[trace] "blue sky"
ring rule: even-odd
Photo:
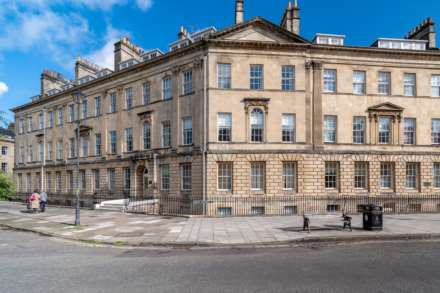
[[[112,53],[114,41],[123,36],[130,36],[135,43],[146,49],[157,47],[167,52],[167,45],[176,39],[179,26],[183,25],[190,31],[214,25],[218,30],[233,24],[235,0],[0,0],[0,110],[6,111],[11,108],[28,102],[30,97],[39,93],[40,81],[40,74],[44,68],[59,71],[69,78],[73,76],[73,65],[77,56],[85,56],[100,65],[110,65],[113,59]],[[436,21],[440,21],[440,1],[428,0],[370,0],[366,1],[342,0],[298,0],[301,8],[302,26],[302,36],[311,40],[316,32],[342,34],[347,35],[346,44],[370,46],[377,37],[402,37],[414,26],[430,15]],[[245,0],[245,18],[261,16],[278,24],[284,9],[287,5],[288,0]]]

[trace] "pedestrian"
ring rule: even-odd
[[[31,205],[33,213],[37,213],[40,207],[40,196],[36,190],[35,190],[31,196]]]
[[[45,211],[46,206],[47,202],[48,196],[46,192],[44,191],[43,190],[40,194],[40,210],[43,214]]]

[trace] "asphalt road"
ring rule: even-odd
[[[156,250],[109,248],[93,247],[60,241],[27,233],[0,230],[0,293],[42,292],[49,293],[92,292],[119,293],[132,292],[153,293],[170,292],[223,292],[271,292],[370,292],[440,292],[440,242],[410,242],[365,244],[240,250],[236,249],[204,250],[191,251],[185,250]]]

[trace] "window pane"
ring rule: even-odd
[[[355,165],[355,188],[360,188],[364,189],[367,188],[368,176],[368,163],[364,162],[356,162]]]
[[[263,191],[265,188],[265,163],[263,162],[252,162],[251,165],[251,189],[256,190]]]
[[[231,87],[231,64],[218,64],[218,87],[222,89],[230,89]]]
[[[336,139],[337,121],[337,117],[335,116],[325,116],[324,119],[324,142],[329,143],[336,143]]]
[[[440,75],[432,75],[431,79],[432,93],[432,97],[440,97]]]
[[[125,129],[126,149],[126,152],[132,152],[133,150],[133,130],[132,128],[129,128]]]
[[[407,96],[415,96],[416,94],[416,74],[409,73],[405,73],[404,76],[404,95]]]
[[[255,64],[250,66],[250,89],[256,90],[260,90],[263,89],[263,82],[264,78],[263,73],[264,75],[263,69],[263,65],[257,64],[256,66]]]
[[[162,123],[162,147],[170,147],[171,145],[171,122],[169,121],[165,121],[163,122]]]
[[[295,67],[291,65],[286,65],[282,66],[282,90],[287,91],[291,91],[295,89]]]
[[[181,165],[181,190],[184,191],[190,191],[192,188],[192,168],[191,163],[186,163]]]
[[[389,72],[379,72],[378,90],[379,94],[386,95],[390,95],[391,93],[391,86],[390,88],[391,80],[391,73]]]
[[[126,89],[125,90],[125,108],[127,109],[131,109],[133,106],[133,91],[131,87]]]
[[[383,188],[392,188],[393,185],[394,167],[392,163],[381,163],[380,170],[380,187]]]
[[[252,110],[250,118],[251,136],[251,141],[254,142],[263,142],[264,130],[264,114],[262,110],[257,108],[256,108]]]
[[[183,134],[183,144],[186,145],[191,145],[193,142],[192,136],[193,132],[192,127],[192,118],[190,117],[186,118],[183,118],[182,126]]]
[[[433,168],[433,184],[435,188],[440,188],[440,163],[434,163]]]
[[[406,166],[406,188],[415,189],[417,188],[418,170],[418,164],[416,163],[407,163]]]
[[[231,191],[232,189],[232,163],[228,162],[220,162],[222,163],[218,163],[218,189],[220,190],[227,191]]]
[[[432,122],[432,143],[435,144],[440,144],[440,119],[433,119]]]
[[[332,189],[337,189],[338,187],[338,182],[339,164],[336,162],[326,162],[325,165],[325,188]]]
[[[165,77],[162,81],[162,96],[164,100],[167,100],[172,98],[172,90],[171,77]]]
[[[325,69],[324,72],[324,92],[336,92],[336,77],[337,71],[332,69]]]
[[[366,90],[366,72],[364,71],[354,71],[353,74],[353,93],[358,95],[362,95],[365,94]]]
[[[416,136],[416,119],[412,118],[405,118],[404,121],[404,144],[411,145],[415,144]]]
[[[151,91],[150,84],[149,82],[145,82],[144,84],[143,82],[143,105],[148,105],[150,102],[150,97]]]
[[[356,144],[361,144],[365,143],[365,125],[366,121],[365,117],[354,117],[353,120],[353,143]]]
[[[166,191],[170,189],[170,174],[169,165],[162,165],[160,166],[161,182],[161,190],[165,190]]]
[[[391,118],[389,117],[379,117],[379,143],[382,144],[389,144],[391,141]]]
[[[295,142],[295,123],[295,115],[291,114],[283,114],[282,117],[282,141],[285,142]]]
[[[221,142],[227,142],[231,141],[232,118],[232,113],[219,113],[218,116],[218,140]]]
[[[294,190],[296,187],[296,163],[292,162],[283,162],[283,188],[286,190]]]
[[[151,124],[149,123],[144,123],[143,128],[143,145],[144,149],[150,149],[151,147]]]
[[[183,94],[189,94],[193,92],[193,75],[192,71],[187,71],[183,73]]]

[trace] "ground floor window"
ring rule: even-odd
[[[394,180],[393,181],[394,171],[394,164],[389,162],[382,162],[380,166],[380,187],[389,189],[393,188]]]
[[[68,181],[69,183],[68,188],[70,192],[73,192],[74,187],[75,189],[74,182],[74,178],[73,173],[72,171],[68,171],[67,176],[68,174]]]
[[[251,165],[251,189],[257,191],[264,191],[265,187],[265,162],[252,162]]]
[[[79,175],[79,177],[80,185],[79,185],[82,191],[84,191],[86,188],[86,174],[85,170],[80,170]]]
[[[339,163],[337,162],[326,162],[325,165],[325,188],[330,189],[338,189],[339,184],[338,180],[339,174]]]
[[[406,166],[406,188],[413,189],[417,189],[418,185],[419,163],[407,163]]]
[[[160,166],[160,170],[161,186],[161,190],[166,191],[168,191],[170,188],[170,172],[168,163]]]
[[[296,163],[294,162],[283,162],[283,189],[286,190],[295,190],[296,188]]]
[[[47,172],[46,175],[46,190],[47,192],[51,192],[52,190],[52,176],[51,172]]]
[[[61,172],[56,172],[56,187],[55,187],[57,192],[60,192],[62,187],[62,181]]]
[[[30,192],[32,188],[32,181],[31,174],[29,173],[27,174],[26,175],[26,187],[28,192]]]
[[[124,190],[125,192],[130,191],[131,185],[131,172],[130,168],[125,168],[124,171]]]
[[[368,163],[366,162],[355,162],[355,188],[362,189],[366,189],[368,185]]]
[[[434,187],[436,188],[440,188],[440,163],[434,163],[433,170],[433,175]]]
[[[192,167],[191,163],[183,163],[185,164],[181,164],[181,190],[184,191],[191,191],[192,187]]]
[[[93,169],[93,181],[94,183],[93,190],[96,191],[100,189],[100,171],[99,169],[95,169],[94,171]]]
[[[223,191],[231,191],[232,189],[232,163],[230,162],[222,162],[218,163],[218,190]]]
[[[114,169],[109,169],[107,170],[108,176],[108,188],[110,192],[114,192],[116,188],[116,170]]]

